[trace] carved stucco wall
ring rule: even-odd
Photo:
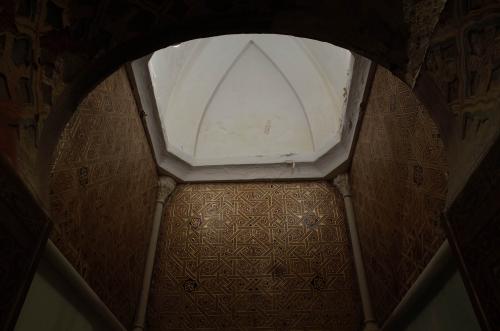
[[[298,35],[330,42],[353,50],[386,66],[411,83],[422,61],[430,36],[445,0],[405,1],[396,0],[384,1],[365,0],[354,3],[348,0],[330,2],[326,1],[275,2],[166,0],[162,1],[137,0],[123,1],[30,0],[7,0],[0,3],[0,151],[11,159],[26,182],[45,199],[44,186],[38,182],[46,177],[37,173],[50,162],[56,139],[62,127],[48,119],[54,109],[66,121],[82,97],[101,80],[126,61],[137,58],[166,45],[210,35],[249,32],[262,32]],[[36,161],[39,150],[41,160]]]
[[[500,5],[497,1],[487,0],[472,1],[464,0],[449,0],[443,12],[439,24],[432,38],[430,47],[422,70],[432,77],[451,110],[460,113],[468,112],[473,113],[487,112],[497,107],[499,102],[497,97],[500,92],[500,53],[498,49],[500,42]]]
[[[385,69],[378,66],[368,101],[352,163],[351,176],[354,206],[358,224],[359,234],[376,315],[380,322],[385,320],[399,302],[444,240],[444,233],[440,225],[440,214],[444,209],[446,194],[446,180],[447,167],[442,142],[438,131],[427,111],[418,101],[411,90],[402,82]]]
[[[269,182],[265,183],[193,184],[178,186],[166,206],[165,215],[161,228],[148,313],[149,330],[253,329],[280,330],[359,330],[361,322],[360,303],[353,268],[342,197],[331,184],[324,182]]]
[[[106,79],[83,101],[65,129],[58,145],[56,157],[51,176],[50,214],[55,224],[51,239],[101,298],[126,326],[130,325],[141,288],[145,256],[152,223],[156,195],[157,175],[155,165],[139,116],[125,70],[122,68]]]
[[[460,192],[467,180],[494,142],[500,135],[500,97],[500,80],[499,76],[500,60],[499,46],[500,42],[500,2],[487,0],[474,1],[462,0],[449,0],[446,5],[432,38],[430,46],[415,86],[415,92],[430,111],[433,117],[439,125],[441,134],[446,147],[450,175],[448,185],[447,208]]]

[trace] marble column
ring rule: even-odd
[[[149,298],[149,294],[157,244],[159,231],[164,209],[165,203],[168,197],[173,191],[177,183],[171,177],[160,177],[159,180],[155,212],[147,254],[144,272],[142,288],[139,303],[136,310],[136,316],[133,329],[135,331],[140,331],[144,330],[148,298]]]
[[[364,319],[364,331],[372,331],[379,330],[373,310],[369,291],[366,276],[361,250],[356,224],[355,217],[351,197],[351,189],[349,183],[349,179],[347,174],[340,174],[334,180],[334,184],[343,196],[345,207],[348,226],[350,235],[354,261],[363,309]]]

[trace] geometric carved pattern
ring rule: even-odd
[[[60,139],[51,178],[50,212],[55,224],[51,239],[101,298],[117,316],[124,325],[130,325],[141,288],[146,250],[149,240],[156,197],[157,176],[156,169],[126,74],[123,67],[101,83],[80,105],[65,129]]]
[[[346,225],[342,198],[330,183],[323,182],[191,184],[178,186],[167,204],[160,234],[148,313],[149,330],[238,329],[271,329],[358,330],[361,322],[360,307]]]
[[[383,322],[397,305],[444,240],[444,234],[440,224],[440,215],[444,208],[447,183],[446,177],[447,165],[442,142],[437,128],[427,112],[406,85],[384,68],[378,67],[376,72],[353,159],[351,174],[353,197],[358,224],[358,229],[371,292],[378,321]]]

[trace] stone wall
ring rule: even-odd
[[[66,127],[57,147],[55,163],[52,170],[50,185],[50,213],[55,225],[51,239],[101,298],[117,316],[125,326],[129,326],[133,319],[142,281],[145,256],[152,224],[156,197],[157,175],[155,165],[138,112],[125,70],[122,68],[109,77],[85,98]]]
[[[378,66],[369,97],[352,163],[351,174],[354,207],[357,219],[359,234],[375,311],[379,322],[383,322],[397,305],[444,240],[444,233],[440,225],[440,213],[444,210],[446,194],[447,177],[447,165],[439,133],[427,110],[421,105],[408,87],[384,68]]]

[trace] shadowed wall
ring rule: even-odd
[[[449,0],[431,41],[431,45],[421,72],[421,76],[428,76],[425,85],[438,92],[435,96],[443,97],[454,112],[459,129],[456,135],[458,143],[454,154],[458,155],[454,160],[450,158],[450,174],[452,165],[460,165],[462,159],[479,160],[484,157],[481,165],[477,162],[470,162],[470,167],[476,170],[461,193],[450,207],[447,214],[449,239],[461,261],[463,274],[470,281],[469,292],[484,329],[500,330],[500,251],[499,247],[500,229],[500,89],[500,5],[499,1],[483,0],[477,1]]]
[[[154,163],[126,74],[123,67],[101,83],[82,103],[64,131],[59,143],[51,180],[50,211],[55,224],[51,239],[126,327],[131,324],[141,286],[145,257],[153,216],[156,195],[157,175]]]
[[[268,329],[279,330],[300,329],[357,331],[361,325],[360,307],[346,225],[342,196],[327,182],[302,182],[280,183],[196,184],[179,186],[168,202],[161,228],[148,313],[149,330],[241,329]]]
[[[353,160],[351,171],[353,198],[361,244],[376,315],[381,323],[385,320],[402,298],[444,240],[444,233],[440,225],[440,214],[444,208],[446,193],[446,173],[447,167],[442,144],[437,128],[426,110],[418,101],[406,85],[385,69],[378,66],[369,98]]]

